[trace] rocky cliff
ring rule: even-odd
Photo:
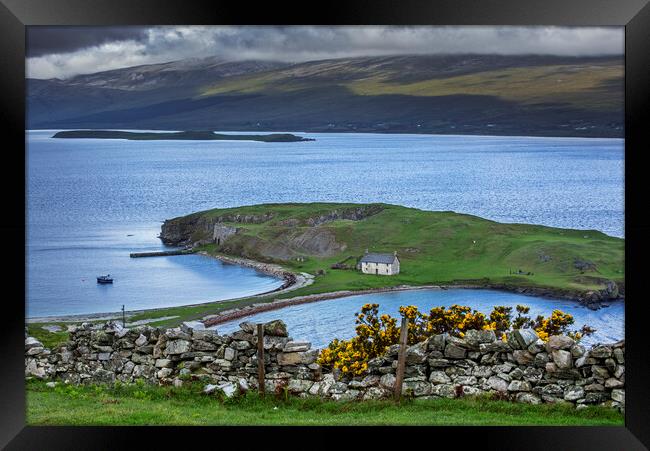
[[[212,243],[217,244],[224,253],[244,257],[286,260],[296,255],[305,254],[324,256],[329,256],[346,249],[345,243],[337,242],[334,232],[322,226],[334,221],[342,220],[359,221],[376,214],[383,210],[382,204],[370,204],[357,206],[321,209],[308,216],[274,220],[278,215],[272,210],[253,213],[227,213],[214,215],[199,213],[164,221],[159,238],[166,244],[178,246],[195,246]],[[244,233],[247,225],[267,224],[276,230],[272,240],[265,240],[259,236]],[[238,239],[231,240],[236,234]]]

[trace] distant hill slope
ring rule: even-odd
[[[294,131],[396,132],[421,133],[623,137],[623,59],[616,57],[590,57],[578,58],[545,56],[443,55],[439,56],[400,56],[335,59],[294,64],[256,61],[224,62],[214,58],[196,59],[129,68],[78,76],[65,80],[28,80],[28,128],[111,128]]]
[[[161,233],[162,242],[173,245],[207,244],[204,249],[215,253],[279,263],[297,272],[323,273],[310,289],[316,292],[408,285],[468,283],[548,290],[553,294],[578,298],[593,290],[606,290],[608,281],[614,282],[624,290],[624,240],[595,231],[562,229],[536,225],[499,223],[474,216],[450,212],[428,211],[387,204],[291,203],[287,204],[267,204],[205,211],[165,221]],[[388,277],[363,275],[353,268],[366,249],[372,252],[397,252],[401,262],[401,274]],[[332,265],[343,261],[350,269],[331,269]]]

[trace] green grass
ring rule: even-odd
[[[29,336],[36,338],[43,344],[45,348],[52,349],[60,345],[69,339],[69,335],[67,331],[67,323],[29,323],[27,326]],[[42,328],[46,325],[58,325],[63,330],[56,332],[51,332]]]
[[[375,95],[402,94],[416,96],[438,96],[463,94],[468,95],[492,95],[506,100],[517,101],[527,104],[554,102],[567,103],[577,107],[587,107],[599,110],[609,110],[622,107],[622,98],[615,93],[601,89],[602,84],[614,80],[622,80],[623,68],[619,65],[611,64],[599,66],[589,65],[564,65],[501,69],[444,78],[437,78],[409,83],[395,83],[390,81],[389,77],[371,77],[353,82],[348,85],[352,92],[362,95]]]
[[[598,231],[573,230],[522,224],[503,224],[464,214],[425,211],[393,205],[375,204],[384,210],[359,221],[339,220],[312,227],[305,225],[305,220],[332,212],[355,208],[360,204],[315,204],[271,204],[203,212],[198,214],[207,218],[236,214],[253,214],[274,213],[273,219],[260,224],[229,224],[243,229],[222,247],[208,245],[203,249],[213,253],[221,252],[280,263],[291,270],[312,273],[323,269],[327,274],[317,278],[313,286],[300,293],[369,288],[407,284],[411,285],[454,283],[470,280],[487,280],[491,283],[497,283],[582,291],[603,288],[605,279],[623,282],[624,240],[608,236]],[[401,263],[400,275],[390,277],[365,275],[353,270],[330,270],[330,265],[351,256],[360,257],[366,249],[377,252],[398,252]],[[317,234],[316,238],[331,237],[346,248],[327,254],[313,252],[300,239],[304,233]],[[574,259],[588,260],[596,265],[595,270],[581,271],[574,266]],[[510,271],[520,269],[534,274],[529,276],[511,275]],[[288,219],[300,221],[297,226],[281,225]],[[298,256],[305,257],[305,262],[295,261]]]
[[[207,315],[220,311],[264,301],[264,299],[254,298],[245,298],[234,301],[219,301],[196,305],[174,307],[148,310],[134,315],[130,317],[129,321],[136,321],[153,319],[154,321],[147,323],[149,325],[163,327],[171,327],[179,324],[184,321],[199,319]],[[157,321],[154,319],[168,316],[174,316],[178,317]],[[272,298],[266,298],[266,302],[272,300]]]
[[[407,400],[398,405],[391,401],[338,402],[315,399],[286,398],[269,395],[262,399],[254,393],[235,399],[224,400],[201,394],[202,385],[190,384],[181,388],[151,386],[142,384],[116,387],[96,386],[59,386],[50,388],[40,381],[29,381],[27,385],[27,424],[32,425],[596,425],[623,426],[623,416],[613,409],[598,407],[577,410],[571,406],[546,404],[537,406],[493,400],[486,397],[461,399]]]
[[[399,81],[401,73],[393,71],[376,71],[371,76],[366,72],[347,72],[345,77],[334,78],[302,77],[293,77],[290,72],[264,73],[231,77],[200,90],[199,96],[262,93],[282,93],[326,86],[338,86],[346,88],[354,95],[375,96],[396,94],[425,97],[459,95],[470,95],[491,96],[528,105],[555,102],[566,104],[581,108],[609,111],[622,108],[622,98],[619,92],[602,88],[606,83],[623,80],[623,67],[617,62],[605,61],[598,63],[584,63],[504,68],[480,71],[475,73],[443,77],[435,76],[431,78],[412,82]]]

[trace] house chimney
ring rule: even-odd
[[[365,250],[365,254],[368,254],[369,251],[367,247]]]
[[[397,252],[395,249],[394,254],[395,258],[397,256]]]

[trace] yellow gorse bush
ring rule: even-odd
[[[530,312],[528,306],[516,305],[517,316],[513,318],[512,307],[496,306],[488,316],[467,306],[453,305],[447,309],[443,307],[433,307],[428,314],[421,313],[415,305],[399,307],[400,315],[409,319],[407,342],[410,345],[423,341],[434,335],[446,333],[462,338],[467,330],[494,330],[498,338],[505,340],[507,331],[520,328],[533,328],[544,342],[552,335],[566,334],[577,340],[586,335],[592,334],[595,330],[584,325],[580,331],[568,331],[568,327],[574,323],[572,315],[554,309],[550,317],[537,316],[534,320],[525,315]],[[334,340],[319,353],[318,363],[325,367],[338,369],[346,377],[365,375],[370,360],[384,354],[390,346],[398,343],[400,332],[396,319],[386,314],[379,315],[379,304],[365,304],[356,315],[356,336],[348,340]]]
[[[386,314],[378,316],[378,304],[365,304],[356,315],[356,336],[349,340],[333,340],[328,347],[321,351],[318,361],[321,365],[338,369],[346,375],[363,375],[367,369],[367,362],[371,359],[384,353],[387,348],[398,341],[400,332],[395,319]]]

